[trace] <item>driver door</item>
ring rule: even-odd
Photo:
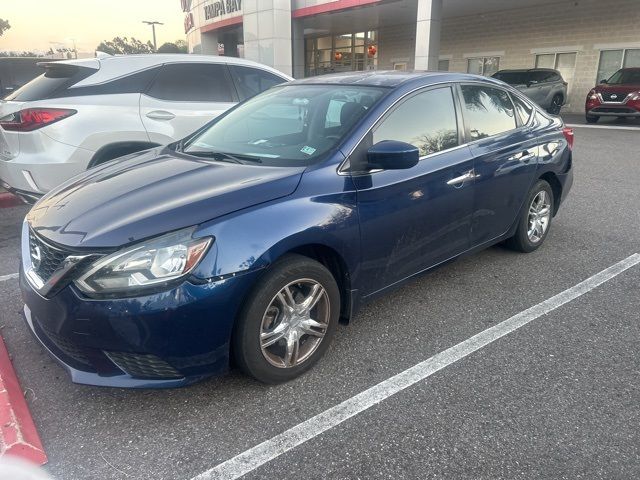
[[[395,140],[413,144],[420,149],[421,160],[411,169],[353,172],[352,176],[357,192],[358,209],[361,227],[362,277],[365,281],[364,295],[372,294],[392,284],[462,253],[469,248],[471,218],[474,194],[473,158],[467,146],[461,145],[459,112],[456,107],[454,92],[450,86],[422,90],[401,100],[365,138],[349,160],[354,169],[366,163],[366,149],[382,140]]]

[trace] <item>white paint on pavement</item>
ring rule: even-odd
[[[632,267],[640,263],[640,254],[637,253],[574,286],[452,347],[406,370],[279,434],[202,473],[190,480],[237,479],[296,447],[422,380],[544,315],[587,293]]]
[[[2,282],[13,279],[18,278],[19,274],[17,273],[13,273],[15,274],[3,275],[5,276],[0,276],[0,282]]]
[[[610,125],[596,125],[574,124],[565,124],[566,127],[576,128],[597,129],[619,130],[634,131],[640,131],[640,127],[634,127],[630,126],[628,127],[624,126]]]

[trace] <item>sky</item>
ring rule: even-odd
[[[47,50],[52,47],[63,46],[72,47],[74,38],[79,52],[93,52],[101,41],[120,36],[134,37],[145,42],[152,39],[151,27],[142,23],[143,20],[164,22],[164,25],[156,25],[157,44],[185,38],[183,23],[184,19],[179,0],[0,0],[0,18],[8,20],[12,27],[0,37],[0,51]]]

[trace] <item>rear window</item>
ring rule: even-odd
[[[146,95],[163,100],[189,102],[236,102],[232,85],[226,73],[226,67],[222,64],[196,63],[191,64],[182,63],[164,65],[156,77]]]
[[[497,72],[493,77],[506,83],[511,85],[526,84],[530,79],[528,72]]]
[[[47,65],[44,73],[6,97],[5,100],[22,101],[33,101],[51,98],[59,95],[59,93],[96,72],[97,70],[91,68],[76,66],[78,65],[58,64],[56,65]]]
[[[286,82],[283,78],[266,71],[249,67],[235,66],[229,66],[240,95],[243,100],[254,96],[276,85]]]

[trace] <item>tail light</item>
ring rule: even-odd
[[[568,144],[570,150],[572,150],[574,142],[574,132],[572,128],[567,127],[563,127],[562,132]]]
[[[32,108],[22,110],[6,116],[0,119],[0,127],[7,131],[29,132],[51,124],[73,115],[78,112],[76,110],[68,109],[44,108]]]

